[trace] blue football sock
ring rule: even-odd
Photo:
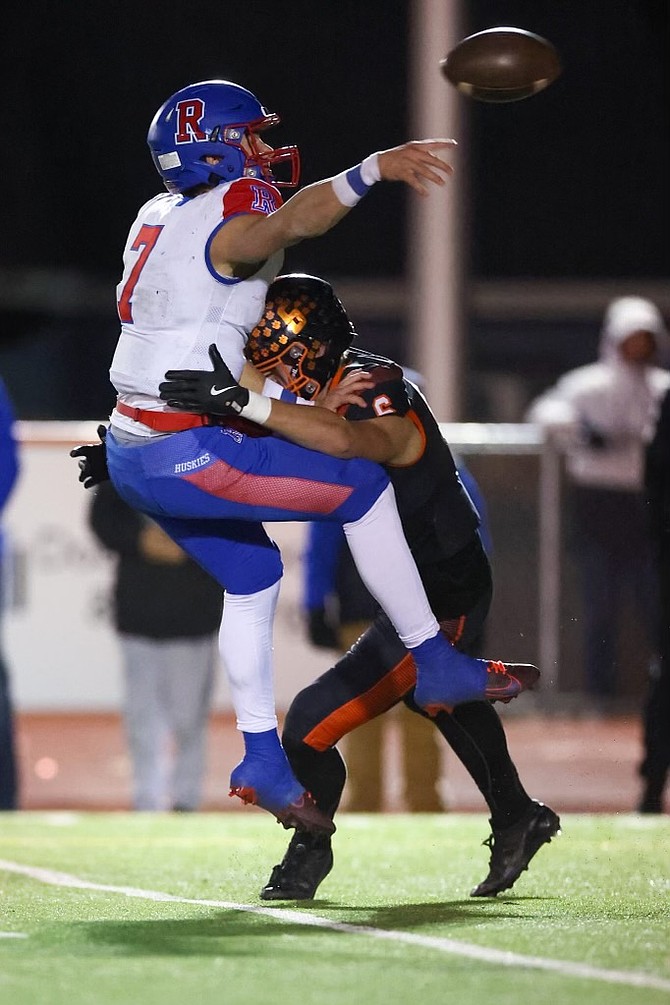
[[[453,706],[467,702],[485,699],[488,661],[470,657],[456,650],[440,632],[437,635],[410,650],[417,666],[417,683],[415,691],[415,701],[422,707],[437,705]]]
[[[261,733],[243,732],[245,747],[245,757],[233,770],[230,780],[231,788],[254,789],[256,804],[271,812],[281,811],[301,797],[305,790],[295,777],[282,747],[276,730],[272,729]]]

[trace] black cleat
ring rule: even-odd
[[[663,794],[666,783],[667,772],[656,773],[645,779],[645,786],[638,807],[638,812],[644,814],[661,814],[663,811]]]
[[[663,803],[662,796],[650,791],[645,790],[640,800],[638,807],[638,812],[642,814],[663,814]]]
[[[486,897],[494,897],[500,892],[511,888],[543,844],[550,842],[552,838],[560,833],[560,819],[554,811],[540,802],[533,801],[531,806],[517,823],[504,829],[493,829],[492,833],[484,843],[491,848],[489,872],[485,880],[471,891],[471,896]]]
[[[305,900],[312,899],[319,885],[332,869],[333,857],[330,838],[301,831],[296,831],[291,840],[281,864],[274,867],[267,885],[259,892],[262,900]]]

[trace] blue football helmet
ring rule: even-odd
[[[234,83],[221,80],[212,80],[192,84],[176,92],[158,110],[149,128],[147,139],[155,165],[170,193],[181,193],[199,184],[215,185],[246,176],[265,179],[276,185],[295,186],[299,180],[300,163],[298,147],[287,146],[268,152],[260,152],[252,135],[279,123],[279,116],[266,110],[250,91]],[[289,162],[291,173],[290,181],[276,180],[271,166],[280,162]],[[204,159],[208,154],[222,159],[215,165],[207,164]],[[246,135],[251,148],[250,156],[242,149],[242,142]]]
[[[357,334],[342,304],[329,283],[319,277],[295,273],[277,277],[268,288],[263,316],[251,333],[245,347],[245,356],[261,373],[271,375],[286,388],[300,397],[310,400],[316,396],[337,371],[343,354],[351,345]]]

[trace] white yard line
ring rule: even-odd
[[[363,935],[382,940],[427,948],[495,965],[535,969],[553,972],[565,977],[595,980],[608,983],[670,991],[670,980],[639,972],[611,970],[573,962],[525,955],[476,945],[451,939],[339,922],[315,914],[278,908],[272,908],[218,900],[186,898],[152,890],[91,882],[72,875],[4,860],[0,860],[0,870],[15,873],[52,886],[112,893],[157,902],[170,902],[250,913],[290,923],[325,929],[352,935]]]
[[[4,938],[11,939],[21,939],[28,938],[27,933],[14,932],[8,931],[9,932],[0,931],[0,939]]]

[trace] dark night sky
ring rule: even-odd
[[[146,128],[156,108],[169,93],[194,80],[220,76],[250,87],[284,122],[269,138],[301,145],[304,183],[342,169],[371,151],[410,139],[407,122],[408,74],[406,51],[408,3],[398,0],[270,3],[241,0],[237,3],[192,1],[187,5],[72,0],[59,4],[38,0],[15,8],[4,32],[3,63],[5,86],[0,121],[8,157],[3,165],[5,238],[0,251],[0,266],[69,266],[106,278],[117,274],[126,231],[138,206],[161,187],[145,146]],[[474,274],[572,276],[668,274],[669,156],[667,3],[656,0],[467,0],[466,33],[496,24],[514,23],[549,37],[560,51],[566,72],[548,91],[527,101],[502,107],[467,102],[471,140],[472,262]],[[403,272],[403,191],[391,185],[378,190],[332,234],[292,252],[287,264],[333,275],[397,275]]]

